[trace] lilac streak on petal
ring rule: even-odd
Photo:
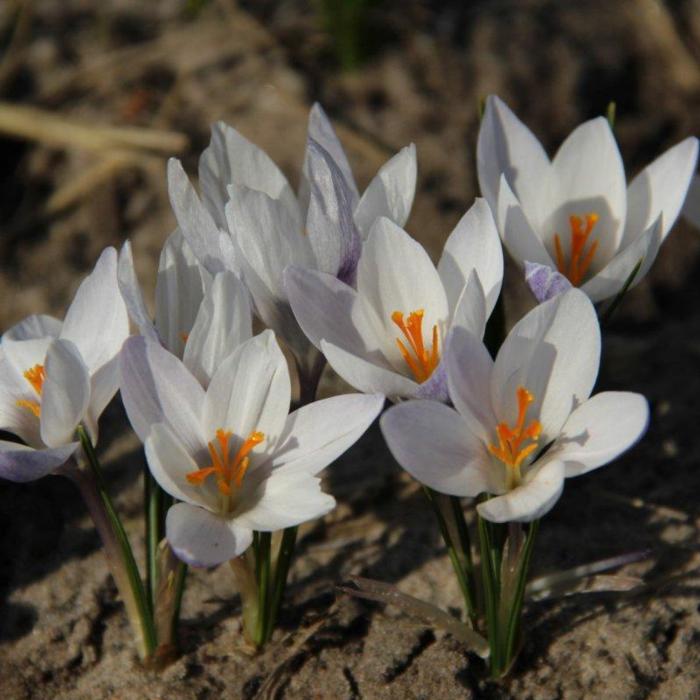
[[[357,264],[361,251],[361,239],[353,218],[353,194],[351,188],[341,170],[328,152],[314,138],[309,138],[307,147],[308,157],[308,175],[310,190],[310,199],[306,222],[309,238],[321,270],[333,274],[348,284],[354,283]]]
[[[415,398],[422,399],[428,399],[445,403],[449,402],[446,365],[444,361],[441,361],[427,380],[420,384],[415,394]]]
[[[36,450],[20,444],[16,444],[6,441],[0,441],[0,477],[11,481],[20,483],[32,481],[47,475],[59,468],[68,460],[79,447],[79,443],[75,442],[59,447]]]
[[[563,275],[549,266],[531,262],[525,260],[525,280],[533,294],[539,303],[546,301],[572,288],[571,282]]]

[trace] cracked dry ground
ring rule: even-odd
[[[641,391],[652,401],[652,424],[645,440],[616,464],[570,483],[561,501],[543,523],[533,566],[544,573],[628,551],[650,549],[649,560],[624,569],[649,581],[646,589],[631,595],[600,594],[532,604],[525,615],[528,637],[511,680],[499,686],[483,680],[480,663],[450,637],[420,625],[393,610],[335,595],[334,587],[352,573],[380,579],[447,609],[458,610],[461,597],[421,490],[394,465],[376,429],[326,473],[327,485],[340,504],[326,520],[303,530],[279,631],[263,654],[250,658],[241,647],[240,608],[227,568],[191,574],[184,602],[180,658],[161,674],[142,672],[135,661],[125,618],[83,507],[70,484],[54,477],[29,485],[0,484],[0,690],[2,699],[259,698],[700,698],[700,554],[699,519],[700,310],[696,305],[699,235],[681,224],[664,247],[651,276],[631,294],[606,336],[599,388]],[[405,14],[390,17],[392,42],[357,75],[337,75],[321,59],[325,40],[296,3],[248,3],[249,12],[225,2],[211,2],[194,18],[185,18],[174,0],[150,8],[125,0],[96,4],[47,0],[37,4],[17,72],[0,84],[3,99],[21,100],[90,123],[132,123],[184,132],[191,144],[181,156],[192,173],[210,122],[222,117],[267,149],[295,182],[303,146],[306,112],[312,99],[320,99],[334,118],[362,185],[389,153],[414,140],[419,151],[419,190],[408,228],[434,255],[476,192],[472,155],[478,123],[474,106],[482,93],[500,92],[552,148],[580,120],[601,112],[611,97],[619,99],[617,133],[631,173],[667,146],[698,130],[700,25],[691,2],[676,2],[668,13],[652,2],[486,3],[473,12],[447,2],[443,10],[408,2]],[[129,163],[101,179],[67,208],[45,214],[45,201],[99,162],[99,155],[74,148],[59,150],[7,141],[0,170],[0,317],[3,329],[31,311],[61,313],[102,246],[132,238],[139,275],[152,293],[155,258],[173,222],[168,210],[162,162]],[[142,453],[116,403],[105,413],[100,447],[112,489],[132,537],[140,543]],[[512,269],[506,292],[511,321],[530,303]],[[340,391],[339,383],[328,375],[323,390]]]

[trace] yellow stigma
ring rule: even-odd
[[[439,349],[438,326],[434,325],[432,331],[432,344],[429,352],[424,344],[422,326],[424,310],[420,309],[409,313],[408,322],[404,322],[404,314],[399,311],[394,311],[391,316],[393,322],[402,332],[408,346],[399,338],[396,339],[397,344],[406,363],[417,381],[421,383],[429,378],[439,363]]]
[[[591,264],[598,246],[598,241],[593,241],[587,250],[585,250],[588,239],[600,217],[595,213],[590,213],[582,217],[573,215],[569,217],[571,233],[571,248],[569,261],[567,266],[560,238],[558,233],[554,233],[554,240],[557,266],[560,273],[566,276],[574,286],[579,286],[583,280],[586,273]]]
[[[508,469],[507,482],[508,488],[512,488],[520,483],[520,468],[525,459],[537,449],[541,426],[538,420],[532,420],[527,426],[525,425],[526,415],[529,405],[534,401],[534,395],[522,386],[516,390],[518,406],[518,416],[515,424],[512,428],[502,421],[496,427],[496,432],[498,439],[498,445],[491,442],[488,446],[490,453],[500,460]],[[522,445],[527,441],[531,441],[529,445]]]
[[[36,364],[31,368],[25,371],[23,375],[27,380],[39,396],[41,396],[45,379],[46,378],[44,366],[40,364]],[[33,400],[28,400],[22,399],[16,401],[16,405],[20,407],[28,410],[37,417],[40,417],[41,409],[40,402]]]
[[[210,466],[188,473],[186,477],[189,483],[199,487],[209,476],[215,475],[217,480],[217,486],[221,494],[225,496],[231,495],[231,487],[232,481],[236,488],[240,488],[244,477],[249,466],[249,454],[253,448],[264,440],[264,433],[255,431],[251,432],[234,456],[230,454],[230,440],[232,433],[219,428],[216,432],[216,440],[208,443],[208,448],[211,461]]]

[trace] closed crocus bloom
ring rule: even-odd
[[[406,147],[382,167],[361,198],[342,147],[322,109],[316,104],[310,114],[307,146],[299,195],[295,194],[282,172],[266,154],[232,128],[220,122],[213,126],[211,144],[201,155],[199,173],[203,197],[200,201],[178,161],[171,161],[168,170],[170,199],[179,225],[197,257],[211,273],[228,266],[240,272],[250,291],[258,317],[288,343],[303,369],[316,361],[308,355],[312,349],[293,317],[282,281],[282,272],[289,264],[321,270],[352,284],[363,240],[377,217],[386,216],[403,226],[410,212],[416,183],[415,147]]]
[[[423,396],[445,400],[447,396],[442,353],[446,337],[453,328],[466,328],[480,338],[498,297],[502,283],[503,265],[501,246],[489,208],[484,200],[477,200],[449,236],[437,269],[421,245],[395,224],[384,218],[377,220],[364,246],[358,264],[356,289],[327,273],[294,267],[287,268],[285,275],[287,292],[298,322],[308,337],[323,353],[337,373],[358,390],[384,393],[392,399]]]
[[[572,289],[536,307],[515,325],[493,361],[480,340],[464,330],[453,334],[447,354],[447,372],[449,392],[454,408],[432,401],[410,401],[391,408],[380,421],[387,443],[398,462],[419,481],[444,494],[475,497],[485,493],[493,496],[476,507],[483,518],[496,522],[533,521],[550,510],[561,495],[565,479],[580,475],[610,462],[637,441],[648,426],[648,402],[639,394],[624,392],[603,392],[589,398],[599,369],[600,335],[598,320],[590,300],[581,291]]]
[[[266,331],[239,346],[216,370],[206,391],[182,363],[159,344],[144,337],[133,337],[125,344],[121,362],[122,383],[121,390],[128,416],[137,434],[144,439],[149,468],[161,487],[180,502],[167,511],[166,537],[179,557],[191,565],[214,566],[238,556],[252,543],[253,531],[271,532],[322,516],[334,507],[334,498],[322,492],[316,474],[352,445],[370,425],[382,408],[384,396],[344,395],[312,403],[289,414],[291,385],[286,361],[271,331]]]
[[[691,136],[665,152],[626,185],[624,166],[611,129],[606,119],[600,117],[581,124],[568,136],[551,161],[538,140],[499,98],[491,96],[487,101],[478,139],[477,161],[480,186],[494,213],[500,234],[512,257],[521,264],[530,263],[552,269],[597,302],[618,294],[638,265],[632,284],[638,283],[650,268],[663,241],[671,229],[682,207],[697,160],[697,139]],[[559,282],[554,284],[536,268],[527,271],[531,287],[540,300],[567,287]]]
[[[117,254],[113,248],[107,248],[101,255],[93,271],[80,285],[63,321],[44,315],[31,316],[10,329],[3,335],[0,347],[0,428],[21,438],[26,444],[0,440],[0,476],[15,481],[28,481],[39,478],[61,467],[77,449],[76,429],[83,424],[93,444],[97,442],[99,417],[118,389],[118,354],[129,332],[128,316],[117,286]]]
[[[252,317],[247,289],[234,272],[224,270],[212,275],[202,268],[178,229],[167,239],[160,256],[156,287],[155,320],[151,321],[145,306],[134,269],[130,243],[125,243],[119,255],[119,286],[130,316],[143,336],[160,343],[183,362],[205,388],[222,360],[240,344],[252,336]]]

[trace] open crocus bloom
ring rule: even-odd
[[[499,98],[491,96],[487,101],[478,139],[477,160],[480,187],[494,213],[501,237],[514,259],[521,264],[528,262],[553,268],[597,302],[616,295],[641,261],[632,284],[639,282],[651,266],[660,246],[679,214],[696,164],[698,147],[696,137],[688,138],[667,151],[648,166],[626,187],[625,173],[620,153],[607,120],[601,117],[583,123],[570,134],[551,162],[538,140]],[[533,290],[541,300],[543,296],[535,278]]]
[[[220,364],[206,391],[181,362],[157,343],[144,337],[133,337],[125,343],[121,361],[122,395],[131,424],[144,442],[150,471],[163,489],[181,502],[168,511],[165,533],[175,553],[190,565],[213,566],[238,556],[251,544],[253,531],[276,531],[323,515],[334,507],[334,499],[322,492],[316,474],[351,446],[371,424],[383,406],[384,396],[345,395],[315,402],[289,414],[291,386],[286,362],[271,330],[245,342]]]
[[[446,337],[452,328],[464,327],[480,338],[501,289],[503,270],[501,246],[489,208],[484,200],[477,200],[450,235],[436,269],[423,247],[396,225],[384,217],[376,222],[363,248],[358,267],[356,289],[329,274],[290,266],[285,273],[287,292],[299,324],[314,345],[320,349],[336,372],[355,388],[367,392],[381,392],[393,399],[422,396],[446,400],[446,385],[441,359]]]
[[[285,176],[267,154],[224,123],[213,125],[211,144],[201,155],[199,170],[202,199],[197,196],[178,161],[171,160],[168,170],[170,199],[179,225],[198,259],[212,274],[227,265],[240,272],[251,293],[258,316],[287,342],[302,366],[314,361],[308,357],[310,345],[294,319],[282,282],[282,272],[289,264],[321,270],[349,282],[353,281],[363,238],[377,217],[386,216],[403,226],[409,215],[415,190],[416,174],[415,147],[407,146],[384,165],[360,198],[343,149],[322,109],[316,104],[310,113],[307,146],[299,196],[295,195]]]
[[[448,390],[455,409],[433,401],[410,401],[391,408],[382,418],[381,427],[391,451],[401,466],[429,488],[450,495],[475,497],[483,493],[494,496],[477,506],[480,516],[495,522],[532,521],[548,512],[561,495],[565,478],[577,476],[608,463],[629,447],[644,433],[648,420],[648,405],[641,395],[624,392],[603,392],[589,398],[598,372],[600,352],[600,333],[596,313],[589,299],[579,290],[572,289],[536,307],[513,327],[494,361],[478,338],[462,330],[453,333],[447,355]]]
[[[205,388],[221,362],[240,344],[252,336],[252,317],[247,289],[233,272],[226,270],[210,275],[198,262],[181,233],[177,229],[166,241],[160,256],[156,287],[155,322],[151,321],[145,306],[135,272],[130,244],[126,241],[119,255],[119,286],[130,316],[143,336],[160,343],[173,354],[179,357]]]
[[[97,442],[99,416],[118,389],[117,356],[129,331],[128,316],[117,286],[117,254],[113,248],[107,248],[100,257],[93,271],[81,284],[63,322],[46,315],[31,316],[8,330],[3,336],[0,346],[0,428],[16,435],[24,441],[26,445],[0,440],[0,476],[14,481],[29,481],[42,477],[63,465],[79,447],[75,437],[76,428],[83,423],[93,443]]]

